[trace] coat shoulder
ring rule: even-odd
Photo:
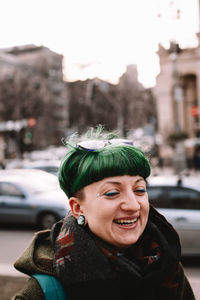
[[[17,270],[30,276],[36,273],[40,273],[45,274],[54,275],[53,270],[53,260],[54,254],[50,238],[50,230],[43,230],[45,231],[40,231],[34,234],[33,238],[29,245],[17,260],[14,264],[14,266]],[[15,295],[14,300],[44,300],[45,298],[42,290],[38,282],[34,277],[30,277],[21,291],[20,291]]]
[[[19,271],[28,275],[32,275],[35,273],[42,273],[46,274],[53,275],[53,261],[54,253],[50,238],[50,230],[46,230],[35,233],[35,234],[30,244],[29,245],[22,254],[16,261],[13,266]]]

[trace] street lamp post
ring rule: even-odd
[[[180,174],[185,168],[186,170],[186,160],[183,142],[180,138],[182,130],[181,129],[181,114],[183,98],[183,91],[179,83],[179,75],[177,65],[177,61],[178,55],[181,51],[179,47],[178,43],[171,42],[170,45],[170,57],[172,64],[172,68],[173,90],[173,98],[175,105],[175,133],[177,137],[177,139],[175,145],[175,150],[174,155],[173,162],[175,173]]]
[[[175,103],[175,131],[178,136],[181,132],[181,108],[183,100],[183,90],[180,85],[179,82],[179,75],[177,66],[177,62],[178,56],[181,51],[181,50],[179,47],[178,43],[172,42],[170,44],[170,48],[169,53],[170,51],[170,57],[172,64],[172,69],[173,89],[173,99]]]

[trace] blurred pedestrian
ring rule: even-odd
[[[193,157],[194,161],[194,166],[195,170],[199,171],[200,169],[200,146],[196,147],[195,146],[194,155],[194,159]]]
[[[0,169],[5,169],[5,165],[1,160],[0,163]]]

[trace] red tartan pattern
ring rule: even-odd
[[[59,234],[57,241],[57,245],[59,245],[59,249],[60,248],[57,255],[56,264],[64,264],[64,262],[65,258],[71,261],[70,253],[74,250],[74,234],[73,232],[70,236],[69,231],[69,229],[66,234],[64,231]]]
[[[101,248],[103,253],[105,256],[110,258],[111,256],[112,258],[113,259],[117,259],[117,252],[115,253],[113,253],[106,249],[102,247],[103,248]]]

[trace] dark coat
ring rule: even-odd
[[[178,262],[179,266],[178,277],[178,287],[175,298],[171,296],[171,289],[167,286],[158,284],[159,278],[155,272],[153,272],[152,281],[151,279],[141,284],[134,287],[134,283],[126,285],[130,278],[126,277],[126,274],[120,278],[120,281],[110,280],[92,280],[69,285],[67,289],[67,299],[78,299],[80,298],[90,300],[110,299],[120,300],[124,299],[129,300],[137,300],[141,299],[156,300],[164,299],[175,300],[191,300],[195,299],[191,288],[180,263]],[[33,273],[42,273],[56,276],[53,266],[54,251],[53,250],[50,238],[51,230],[47,230],[36,233],[30,245],[18,260],[14,264],[15,268],[22,272],[31,276]],[[176,251],[177,260],[179,257],[179,240],[177,235],[169,223],[159,214],[155,210],[151,208],[150,216],[154,223],[159,225],[163,234],[167,237],[171,244],[171,250],[172,252]],[[44,300],[43,292],[35,279],[31,277],[28,281],[23,290],[16,295],[15,300]],[[170,283],[172,278],[168,278]]]

